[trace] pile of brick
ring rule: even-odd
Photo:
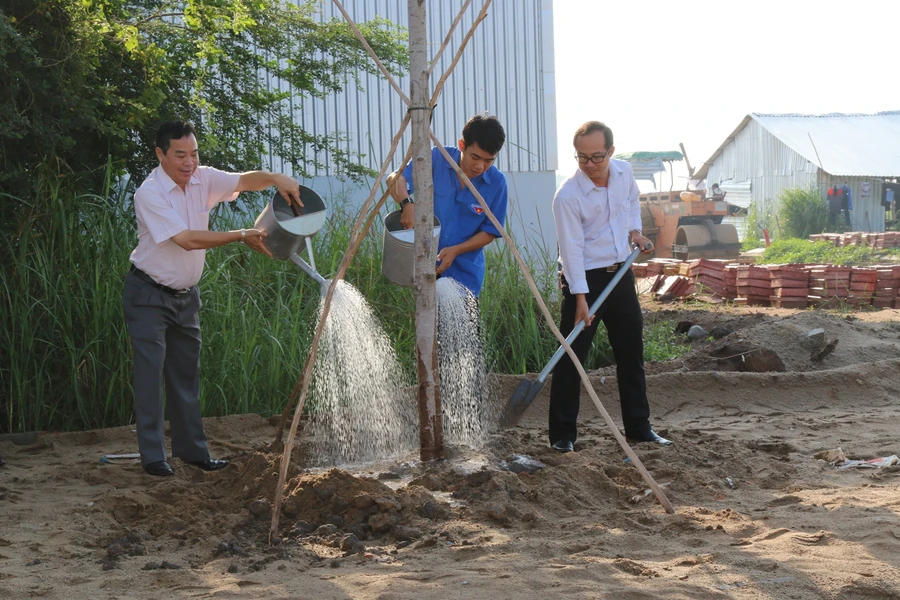
[[[808,302],[810,273],[803,265],[771,265],[766,267],[769,273],[772,294],[770,298],[772,306],[780,308],[807,308]]]
[[[869,246],[878,249],[900,247],[900,232],[884,232],[880,233],[858,232],[849,232],[845,233],[828,233],[809,235],[809,241],[826,241],[831,243],[836,246]]]
[[[770,305],[771,291],[771,278],[768,269],[763,266],[747,265],[741,265],[736,268],[737,274],[736,278],[737,296],[734,304],[743,305]]]
[[[830,265],[742,265],[720,260],[702,259],[690,261],[679,261],[671,259],[653,259],[647,263],[632,265],[636,276],[645,278],[638,281],[641,293],[649,292],[661,297],[695,297],[731,300],[736,304],[794,308],[868,305],[877,308],[900,308],[900,266],[855,267]]]
[[[684,264],[686,275],[697,283],[699,288],[699,293],[712,295],[721,298],[727,298],[725,275],[727,262],[722,260],[702,259],[697,259]]]
[[[893,266],[889,267],[876,267],[876,279],[875,292],[872,303],[877,308],[900,308],[900,266]]]

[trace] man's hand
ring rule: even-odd
[[[267,233],[257,229],[246,229],[246,235],[242,241],[253,250],[259,253],[272,257],[272,254],[263,242],[263,239],[269,235]]]
[[[415,206],[413,203],[409,203],[401,209],[401,215],[400,224],[403,229],[413,229],[415,224],[414,219],[414,214]]]
[[[594,317],[595,316],[589,315],[589,307],[587,303],[585,294],[576,294],[575,324],[583,320],[585,323],[585,328],[590,327],[593,321]]]
[[[441,250],[436,257],[440,264],[436,270],[436,274],[438,275],[442,274],[445,270],[451,266],[453,262],[460,252],[458,246],[448,246]]]
[[[294,204],[299,207],[303,206],[300,196],[299,184],[295,179],[283,174],[274,174],[275,181],[275,185],[278,191],[289,205]]]
[[[637,231],[633,231],[631,234],[631,242],[641,249],[641,254],[649,254],[653,252],[654,248],[653,243],[647,238]]]

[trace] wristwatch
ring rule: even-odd
[[[243,227],[240,231],[241,236],[241,240],[244,240],[246,237],[246,229],[243,229]]]
[[[408,197],[399,202],[401,209],[407,205],[410,204],[414,204],[414,201],[412,196],[408,196]]]

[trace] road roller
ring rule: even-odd
[[[640,194],[643,234],[654,242],[655,249],[654,256],[662,258],[673,258],[683,260],[706,258],[733,259],[739,256],[741,246],[735,226],[721,222],[728,213],[727,202],[706,196],[704,191],[686,191],[651,192]]]

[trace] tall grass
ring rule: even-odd
[[[130,342],[122,313],[121,292],[130,253],[137,241],[131,200],[111,187],[98,196],[79,194],[57,182],[48,182],[35,199],[1,198],[13,206],[16,220],[0,228],[0,262],[3,270],[0,299],[0,431],[86,429],[126,424],[132,421],[132,369]],[[307,358],[321,293],[318,285],[289,261],[274,261],[236,244],[209,251],[200,287],[202,306],[201,396],[205,415],[256,412],[266,415],[281,412]],[[507,246],[497,241],[487,254],[487,278],[479,302],[490,364],[493,371],[516,374],[541,370],[558,345],[543,319]],[[382,228],[379,221],[362,245],[345,277],[367,298],[396,349],[405,370],[412,376],[415,372],[414,292],[388,283],[381,274]],[[325,199],[332,213],[324,229],[313,238],[317,270],[326,278],[334,273],[348,246],[356,213],[338,198]],[[664,360],[680,353],[669,322],[648,323],[645,347],[646,360]],[[554,257],[533,257],[532,272],[556,321],[560,311]],[[260,200],[251,200],[241,213],[220,206],[213,214],[214,229],[247,227],[261,208]],[[601,327],[587,367],[595,368],[612,363],[612,354]]]
[[[785,238],[794,238],[807,239],[809,235],[823,233],[828,227],[828,209],[823,198],[815,187],[806,189],[800,188],[790,188],[782,189],[778,194],[778,212],[781,228],[780,235]]]

